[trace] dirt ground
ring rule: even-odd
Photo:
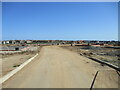
[[[106,62],[108,62],[117,66],[119,66],[120,61],[119,57],[119,53],[120,49],[116,49],[106,48],[94,47],[93,49],[89,49],[88,46],[61,46],[62,48],[67,49],[71,51],[77,52],[78,54],[88,57],[90,57],[105,61]],[[85,48],[87,49],[82,49]]]
[[[27,60],[34,56],[36,54],[16,54],[9,56],[5,58],[2,58],[0,61],[1,64],[2,62],[2,74],[3,76],[17,67],[23,63]]]
[[[8,73],[14,69],[18,67],[27,60],[34,56],[37,52],[38,53],[41,47],[35,47],[31,46],[28,50],[24,51],[1,51],[0,56],[0,77],[1,77]]]
[[[85,57],[79,55],[78,53],[64,49],[60,47],[54,46],[43,46],[38,56],[31,62],[20,71],[4,83],[3,84],[3,88],[90,88],[94,78],[97,71],[99,71],[98,76],[95,81],[94,88],[118,88],[118,75],[116,71],[106,66],[101,66],[101,64],[95,62]],[[101,85],[102,83],[102,87]]]

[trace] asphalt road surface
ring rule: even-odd
[[[3,84],[3,88],[90,88],[91,85],[94,77],[98,69],[99,70],[105,70],[105,68],[108,72],[110,70],[108,69],[113,70],[108,67],[104,67],[97,63],[80,55],[76,53],[56,46],[43,46],[38,56],[31,62],[20,71],[4,83]],[[95,87],[99,87],[101,88],[100,84],[102,83],[102,84],[104,83],[103,87],[108,88],[113,87],[118,87],[117,80],[118,78],[117,73],[112,74],[110,80],[109,79],[109,75],[107,74],[101,74],[103,78],[108,78],[108,82],[107,80],[103,82],[102,82],[100,78],[97,79],[101,82],[97,82],[95,85]]]

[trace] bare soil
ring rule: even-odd
[[[0,72],[0,77],[4,76],[5,75],[14,69],[18,67],[27,60],[34,56],[34,55],[40,51],[41,47],[34,47],[30,46],[32,47],[26,51],[18,51],[20,52],[12,51],[10,52],[9,50],[6,54],[6,52],[2,52],[2,54],[0,54],[0,69],[1,67]]]
[[[120,62],[120,58],[119,53],[120,49],[103,48],[97,47],[96,47],[92,49],[87,49],[89,47],[84,46],[86,47],[80,46],[60,46],[63,48],[67,49],[71,51],[77,52],[79,54],[83,56],[91,57],[95,58],[108,62],[117,66],[119,66]],[[85,48],[86,48],[86,49],[82,49]]]
[[[97,71],[99,71],[97,79],[95,81],[94,87],[97,88],[118,88],[118,75],[115,70],[112,69],[106,66],[101,66],[100,64],[93,61],[83,56],[81,56],[75,52],[55,46],[44,46],[38,56],[31,62],[20,71],[4,83],[3,82],[3,87],[6,88],[90,88],[93,80]],[[101,85],[102,83],[102,87]]]
[[[36,53],[32,54],[27,54],[23,53],[25,54],[16,54],[6,57],[5,57],[1,59],[0,58],[0,63],[2,63],[2,76],[3,76],[14,69],[19,66],[27,60],[34,56],[35,54]]]

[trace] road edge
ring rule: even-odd
[[[19,71],[29,63],[36,57],[38,56],[38,52],[37,54],[26,61],[18,67],[7,74],[0,78],[0,85],[10,78],[11,77]]]

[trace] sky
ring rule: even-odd
[[[2,39],[5,40],[118,40],[118,3],[116,2],[3,2],[2,5]]]

